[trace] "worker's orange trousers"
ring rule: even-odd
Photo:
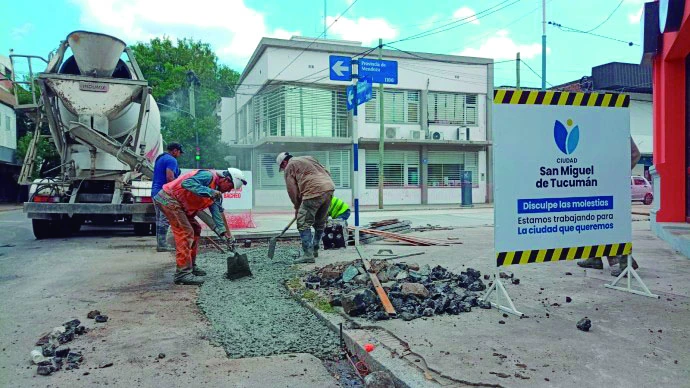
[[[196,259],[198,247],[198,242],[201,232],[201,227],[194,217],[188,216],[180,203],[174,200],[170,200],[167,205],[160,205],[161,209],[167,217],[174,236],[176,247],[176,262],[178,271],[191,271]]]

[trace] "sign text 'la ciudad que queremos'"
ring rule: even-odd
[[[631,240],[630,153],[629,115],[626,96],[617,94],[571,93],[497,90],[494,102],[494,144],[495,204],[495,247],[499,265],[521,264],[617,254],[629,249]]]

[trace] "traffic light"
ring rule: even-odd
[[[196,161],[200,161],[201,157],[200,156],[200,149],[197,145],[196,149],[196,153],[195,158]]]

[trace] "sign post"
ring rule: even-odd
[[[630,175],[630,147],[629,96],[621,94],[577,93],[546,91],[496,90],[494,94],[494,148],[495,248],[497,269],[503,266],[626,255],[630,256],[632,249]],[[497,275],[493,284],[483,298],[487,300],[496,292],[495,307],[520,316]],[[632,290],[628,279],[628,288],[617,289],[654,297],[629,265],[632,274],[639,282],[643,291]],[[501,296],[508,302],[503,306],[499,300]]]

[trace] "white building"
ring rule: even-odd
[[[16,158],[17,140],[16,115],[15,110],[16,102],[10,80],[12,71],[11,61],[8,57],[0,55],[0,202],[13,202],[17,200],[17,193],[18,187],[16,181],[16,176],[19,172],[19,164]]]
[[[346,107],[346,87],[349,82],[329,81],[329,55],[377,58],[377,50],[368,49],[355,42],[322,40],[316,41],[298,38],[287,40],[263,38],[241,76],[236,98],[223,98],[218,112],[222,123],[222,139],[232,144],[232,156],[236,156],[240,169],[252,169],[255,206],[290,206],[283,179],[274,161],[280,151],[288,151],[295,155],[312,155],[329,169],[336,185],[336,196],[349,201],[352,196],[353,127],[357,129],[359,143],[360,203],[365,206],[378,204],[378,143],[380,131],[378,89],[375,84],[372,101],[360,105],[356,119]],[[460,173],[471,170],[473,203],[490,202],[490,182],[491,106],[487,97],[493,94],[493,60],[487,59],[420,53],[408,53],[384,49],[382,59],[398,61],[398,85],[385,85],[384,97],[385,141],[384,166],[384,204],[459,204],[461,200]]]

